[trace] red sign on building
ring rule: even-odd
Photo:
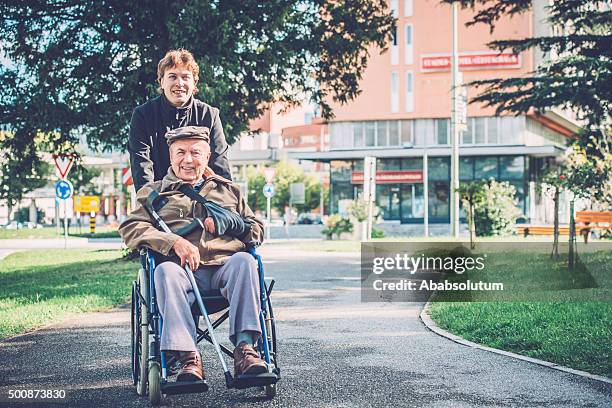
[[[376,176],[376,184],[412,183],[423,183],[423,175],[421,170],[406,170],[404,171],[377,171]],[[360,171],[354,171],[351,175],[351,184],[364,184],[364,172]]]
[[[498,69],[516,69],[521,67],[521,63],[519,55],[508,52],[499,53],[492,51],[486,52],[461,53],[459,57],[459,68],[462,70],[475,70]],[[437,55],[425,55],[421,57],[421,72],[449,71],[451,68],[451,54],[439,54]]]

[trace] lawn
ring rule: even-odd
[[[129,300],[131,284],[139,267],[136,261],[122,261],[120,250],[97,250],[81,249],[79,250],[47,250],[18,252],[10,255],[0,262],[0,339],[24,332],[59,319],[72,313],[101,310],[125,303]]]
[[[431,315],[440,327],[474,342],[563,365],[612,378],[612,304],[609,294],[612,287],[612,254],[609,250],[600,252],[581,254],[581,268],[574,282],[580,288],[568,290],[535,291],[540,301],[432,302]],[[525,253],[515,254],[509,253],[496,264],[499,270],[492,272],[493,277],[497,272],[513,273],[516,277],[523,276],[526,287],[531,287],[529,282],[550,283],[549,289],[556,287],[560,282],[547,278],[554,274],[567,273],[564,262],[555,262],[546,257]],[[511,264],[511,269],[504,271],[504,264]],[[544,293],[549,296],[550,301],[544,301]],[[548,277],[542,280],[536,275]]]
[[[64,237],[64,233],[63,228],[59,234],[58,233],[56,227],[43,227],[45,228],[29,229],[25,228],[16,230],[6,229],[0,229],[0,240],[5,239],[55,239]],[[68,238],[74,237],[91,238],[120,238],[116,228],[105,226],[100,226],[96,227],[96,233],[90,235],[88,226],[84,226],[80,228],[73,226],[69,231]]]

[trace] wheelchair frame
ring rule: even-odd
[[[160,349],[161,332],[163,327],[163,319],[157,308],[154,280],[154,272],[157,265],[154,252],[146,249],[141,252],[142,268],[139,269],[138,278],[132,285],[131,321],[132,335],[132,379],[139,395],[148,395],[150,401],[154,406],[160,403],[162,394],[178,394],[208,391],[207,381],[181,382],[169,382],[165,358]],[[275,281],[271,280],[269,287],[265,280],[263,264],[253,245],[246,249],[257,261],[260,287],[260,312],[259,317],[262,334],[256,343],[256,348],[268,367],[268,372],[252,376],[244,375],[234,378],[228,368],[222,352],[233,358],[233,352],[216,341],[214,330],[230,316],[226,299],[222,297],[219,290],[205,292],[203,297],[198,289],[192,272],[187,266],[185,270],[194,290],[199,311],[206,322],[207,327],[204,331],[198,327],[199,315],[195,314],[197,333],[196,345],[205,340],[214,345],[224,371],[226,387],[241,389],[253,387],[264,387],[267,398],[273,398],[276,394],[276,383],[281,378],[277,360],[278,355],[274,317],[270,297]],[[225,311],[212,323],[209,314]]]

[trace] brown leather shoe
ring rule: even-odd
[[[259,356],[252,345],[242,342],[235,349],[233,353],[234,359],[235,376],[246,374],[249,375],[259,374],[267,372],[267,365]]]
[[[177,381],[199,381],[204,380],[204,372],[202,366],[202,362],[200,353],[196,351],[197,352],[180,352],[180,356],[179,360],[181,367],[178,373],[177,377]]]

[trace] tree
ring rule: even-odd
[[[475,249],[474,239],[476,235],[475,219],[474,216],[475,208],[483,204],[486,200],[486,193],[485,189],[486,183],[485,181],[474,181],[472,182],[460,184],[458,191],[461,200],[467,208],[468,216],[468,222],[470,237],[470,245],[471,249]]]
[[[559,214],[560,194],[564,187],[564,183],[563,180],[565,176],[562,173],[562,168],[558,166],[555,168],[549,168],[542,179],[540,186],[544,192],[552,197],[554,205],[553,239],[553,247],[551,253],[551,258],[559,259]]]
[[[494,50],[512,49],[516,53],[536,48],[544,52],[548,59],[527,76],[475,81],[470,84],[485,90],[469,102],[496,107],[497,113],[506,112],[520,114],[533,111],[542,112],[555,107],[573,110],[584,124],[583,129],[574,139],[575,143],[586,150],[588,155],[603,159],[612,152],[612,141],[610,129],[612,86],[612,13],[607,0],[556,0],[548,6],[548,23],[557,30],[552,35],[511,40],[494,41],[488,44]],[[458,0],[461,5],[476,10],[474,17],[467,25],[482,23],[489,24],[492,32],[497,21],[504,16],[511,16],[525,12],[531,8],[532,2],[528,0]],[[443,0],[448,4],[456,0]]]
[[[371,45],[386,50],[395,23],[384,0],[356,0],[334,1],[320,0],[222,1],[199,1],[179,0],[151,2],[104,0],[86,2],[74,0],[32,1],[7,0],[0,3],[0,54],[3,62],[0,68],[0,122],[19,135],[19,144],[2,142],[0,148],[8,153],[9,163],[16,159],[22,164],[8,163],[2,170],[19,170],[23,179],[38,177],[37,149],[33,141],[36,132],[56,132],[61,136],[52,143],[52,151],[67,142],[72,145],[84,137],[93,149],[125,149],[129,122],[133,108],[156,94],[156,65],[168,49],[182,47],[192,51],[201,65],[199,95],[211,104],[220,107],[228,141],[232,142],[247,126],[248,121],[261,115],[266,107],[280,101],[290,108],[308,99],[320,106],[323,117],[332,117],[330,102],[346,103],[361,93],[358,84],[367,65]],[[23,189],[32,188],[24,180]]]
[[[499,182],[493,179],[489,179],[486,183],[482,185],[482,191],[477,194],[480,196],[478,200],[479,205],[474,206],[474,222],[476,235],[481,236],[500,236],[512,234],[516,221],[522,214],[517,206],[516,193],[515,187],[506,182]]]

